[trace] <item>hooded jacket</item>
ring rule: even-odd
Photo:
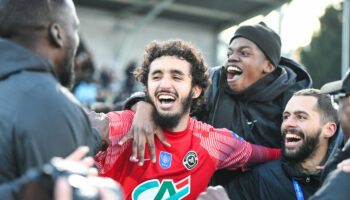
[[[218,67],[211,69],[212,85],[208,92],[207,104],[205,104],[201,112],[194,114],[198,119],[211,125],[217,128],[226,128],[233,131],[251,143],[274,148],[281,148],[282,138],[280,128],[282,121],[282,116],[285,106],[295,91],[311,87],[312,81],[310,75],[305,71],[301,65],[289,59],[282,57],[278,66],[274,71],[258,81],[248,88],[243,91],[237,93],[232,91],[227,84],[225,67]],[[235,177],[238,172],[234,172],[226,170],[218,170],[214,175],[211,181],[211,185],[224,185]]]
[[[248,88],[241,92],[237,93],[232,91],[227,84],[226,75],[226,71],[224,67],[218,67],[211,69],[212,85],[208,92],[207,104],[205,106],[203,112],[195,114],[199,120],[212,125],[217,128],[226,128],[235,132],[246,140],[252,143],[275,148],[281,148],[281,143],[282,139],[280,131],[280,127],[282,120],[282,114],[286,104],[295,91],[311,87],[312,81],[310,75],[297,63],[289,59],[282,57],[278,67],[271,73],[258,81]]]
[[[310,173],[302,169],[300,165],[291,160],[285,159],[282,153],[281,160],[272,161],[256,167],[250,171],[240,175],[234,179],[227,185],[226,189],[229,195],[232,200],[238,200],[242,199],[247,200],[253,200],[257,199],[262,200],[297,200],[296,189],[293,182],[293,178],[300,187],[304,199],[307,199],[317,191],[321,183],[321,171]],[[332,158],[342,138],[342,133],[337,132],[330,140],[326,160],[328,160]]]
[[[18,199],[18,194],[21,184],[26,181],[24,177],[20,177],[30,168],[40,166],[47,162],[54,156],[65,157],[75,150],[79,146],[85,145],[90,147],[90,155],[94,155],[100,147],[101,139],[97,132],[92,132],[89,121],[85,113],[73,96],[67,89],[61,86],[51,65],[45,60],[29,50],[18,45],[8,40],[0,38],[0,131],[1,135],[0,140],[0,199]]]

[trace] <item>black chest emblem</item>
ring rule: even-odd
[[[189,170],[193,169],[198,163],[198,157],[196,152],[194,151],[189,151],[184,158],[183,161],[184,166]]]

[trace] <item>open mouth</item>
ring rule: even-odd
[[[293,133],[287,133],[285,136],[285,142],[286,146],[294,146],[298,144],[300,142],[301,142],[302,139],[303,138],[298,135]]]
[[[161,109],[167,110],[171,108],[173,105],[176,99],[176,97],[175,96],[171,94],[166,94],[162,93],[157,96],[157,99],[160,104]]]
[[[228,80],[235,79],[236,76],[237,78],[241,75],[242,75],[243,72],[242,69],[237,66],[228,66],[227,69],[227,78]]]

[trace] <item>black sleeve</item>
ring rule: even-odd
[[[236,178],[231,181],[225,188],[231,200],[248,200],[261,199],[257,196],[259,188],[257,183],[258,183],[259,176],[252,171],[248,171],[240,175]]]
[[[345,200],[349,199],[350,195],[349,185],[350,179],[350,173],[346,173],[344,172],[340,169],[336,169],[328,175],[325,181],[319,189],[313,196],[308,199],[311,200],[331,200],[335,199],[340,200]]]
[[[133,93],[129,98],[127,98],[123,104],[123,110],[131,110],[131,107],[135,104],[140,101],[146,101],[146,97],[145,92],[135,92],[137,93]]]

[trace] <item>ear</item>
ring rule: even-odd
[[[202,91],[202,88],[199,86],[197,85],[193,87],[193,91],[192,98],[195,99],[199,97]]]
[[[264,67],[263,69],[263,73],[266,74],[268,74],[272,72],[273,70],[274,72],[275,67],[270,61],[266,59],[266,63],[267,62]]]
[[[55,46],[59,47],[63,47],[64,43],[63,38],[63,31],[60,25],[56,23],[54,23],[49,26],[49,37]]]
[[[335,123],[329,122],[325,124],[323,128],[323,133],[324,137],[329,139],[330,138],[334,135],[337,129],[337,125]]]

